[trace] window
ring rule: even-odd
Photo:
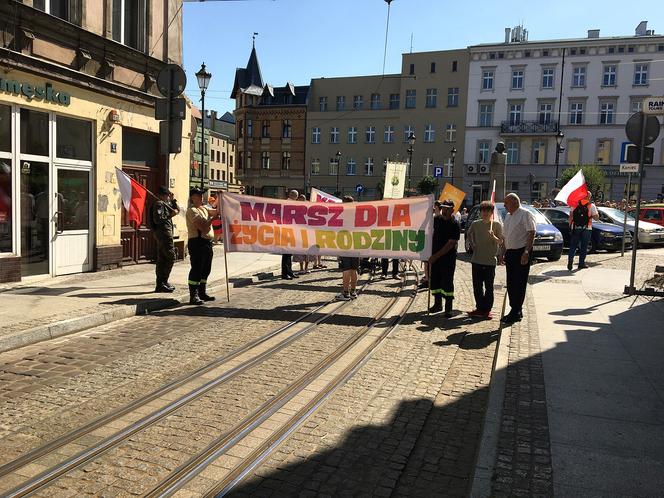
[[[319,159],[315,158],[317,159],[312,159],[311,163],[310,172],[311,175],[316,176],[320,174],[320,163]]]
[[[81,20],[81,0],[33,0],[33,7],[65,20],[74,24],[80,24]]]
[[[269,128],[269,121],[267,120],[263,120],[262,123],[261,133],[261,137],[265,138],[269,138],[270,137]]]
[[[337,127],[331,127],[330,130],[330,143],[334,144],[338,144],[339,142],[339,128]]]
[[[450,87],[452,88],[448,88],[448,92],[447,105],[449,107],[457,107],[459,104],[459,88],[457,87]]]
[[[330,158],[329,165],[329,174],[335,176],[338,174],[339,170],[339,163],[336,157],[332,157],[334,158]]]
[[[555,68],[542,68],[542,89],[550,89],[554,88],[554,82]]]
[[[12,162],[11,158],[12,148],[12,141],[11,106],[0,105],[0,253],[13,252],[12,235],[13,231],[12,222]]]
[[[283,120],[282,138],[291,138],[292,134],[292,121],[290,120]]]
[[[345,97],[343,96],[337,96],[336,101],[336,111],[344,111],[345,109]]]
[[[374,161],[373,157],[369,156],[368,158],[367,156],[364,166],[364,172],[365,176],[372,176],[374,172]]]
[[[445,140],[448,142],[452,142],[456,141],[456,124],[451,123],[453,124],[447,124],[446,127],[446,131]]]
[[[411,90],[406,90],[406,98],[405,107],[408,108],[415,108],[416,106],[416,90],[414,89],[409,89]]]
[[[282,170],[289,170],[291,165],[291,153],[289,152],[282,152]]]
[[[482,75],[482,90],[493,90],[494,86],[494,69],[484,69]]]
[[[506,164],[519,164],[519,142],[514,141],[506,142],[506,149],[507,155],[506,160]]]
[[[315,127],[313,128],[312,129],[312,134],[311,143],[314,144],[320,144],[321,142],[321,131],[320,127]]]
[[[353,158],[349,158],[347,162],[347,169],[346,174],[351,176],[356,175],[356,163],[354,159]]]
[[[92,160],[92,122],[61,116],[57,116],[56,121],[56,157],[62,158],[89,161]]]
[[[254,137],[253,136],[253,122],[251,119],[247,119],[247,136],[250,138]]]
[[[648,84],[648,64],[642,63],[635,63],[634,80],[634,86],[644,86]]]
[[[510,181],[510,190],[514,192],[518,192],[519,190],[519,182],[512,181],[511,183]]]
[[[20,111],[20,152],[23,154],[29,154],[45,156],[49,156],[49,114],[22,108]]]
[[[430,73],[435,73],[436,71],[436,64],[435,62],[431,62],[430,65]]]
[[[224,170],[222,171],[221,172],[221,179],[222,181],[226,181],[226,171]],[[217,179],[219,179],[219,169],[217,172]]]
[[[487,141],[479,141],[477,151],[478,149],[478,163],[483,164],[488,164],[490,155],[490,143]]]
[[[111,17],[112,25],[112,36],[113,40],[143,52],[146,50],[147,27],[147,9],[146,0],[113,0]],[[58,3],[70,3],[62,0]]]
[[[458,61],[454,60],[453,62],[452,60],[452,72],[457,72],[458,70]]]
[[[265,170],[271,169],[270,168],[270,159],[269,152],[264,150],[261,154],[261,168]]]
[[[511,88],[513,90],[520,90],[524,88],[524,69],[512,69]]]
[[[630,110],[633,114],[634,113],[642,111],[642,106],[644,97],[635,97],[637,98],[632,98],[630,102]]]
[[[600,165],[610,165],[611,147],[611,140],[605,139],[600,139],[597,143],[596,163]]]
[[[437,89],[435,88],[431,88],[426,90],[426,96],[425,107],[430,108],[435,108],[437,105]]]
[[[493,124],[493,115],[494,103],[480,103],[479,108],[479,127],[491,127]]]
[[[431,176],[433,168],[433,158],[429,157],[424,158],[423,167],[423,176]]]
[[[540,124],[549,124],[552,122],[553,110],[553,104],[549,102],[544,102],[539,104],[539,114],[538,118]]]
[[[414,75],[415,73],[415,64],[411,63],[409,66],[409,75]]]
[[[521,122],[522,109],[523,105],[520,103],[514,103],[509,105],[509,125],[519,125]]]
[[[389,108],[392,109],[399,109],[400,107],[400,94],[396,93],[398,94],[390,94],[390,99]]]
[[[363,108],[363,96],[361,95],[355,95],[353,101],[353,108],[356,110],[362,110]]]
[[[583,114],[584,102],[576,102],[572,101],[570,104],[570,121],[569,119],[570,124],[576,124],[578,125],[583,124]]]
[[[380,94],[375,93],[371,95],[371,109],[374,110],[379,110],[380,108]]]
[[[357,136],[358,132],[357,131],[357,127],[349,127],[348,130],[348,135],[347,140],[349,144],[353,144],[357,143]]]
[[[586,66],[574,66],[573,70],[572,79],[572,87],[585,87],[586,83]]]
[[[615,106],[614,102],[600,102],[600,124],[614,124],[615,116],[614,110]]]
[[[404,125],[404,137],[403,142],[408,144],[410,136],[415,132],[414,126],[410,125],[406,125],[405,127]]]
[[[384,127],[384,143],[393,143],[394,141],[394,126],[392,125],[388,125]]]
[[[371,143],[369,144],[375,143],[375,127],[373,126],[368,126],[365,131],[365,135],[366,143]]]
[[[322,112],[326,112],[327,110],[328,105],[328,101],[326,96],[321,96],[323,97],[319,97],[319,111]]]
[[[616,86],[617,65],[613,64],[607,64],[609,65],[604,65],[603,70],[602,86]]]
[[[540,140],[536,140],[532,142],[532,161],[531,159],[532,164],[545,164],[546,142]]]
[[[424,141],[424,142],[429,143],[434,142],[435,138],[435,130],[433,124],[428,124],[425,126]]]

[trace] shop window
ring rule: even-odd
[[[92,157],[91,143],[92,139],[92,122],[60,116],[57,116],[56,127],[56,155],[58,158],[91,161]]]
[[[113,40],[136,49],[144,52],[146,49],[145,45],[147,29],[147,15],[146,0],[113,0],[112,5],[112,36]]]
[[[39,112],[26,109],[21,109],[20,114],[20,153],[44,156],[49,156],[49,117],[48,113]]]

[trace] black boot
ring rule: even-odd
[[[435,294],[434,296],[435,302],[434,300],[434,305],[430,308],[429,309],[429,313],[432,314],[441,312],[443,310],[442,303],[442,296],[439,294]]]
[[[195,305],[199,305],[203,304],[203,301],[199,298],[198,291],[198,286],[196,285],[189,285],[190,295],[190,299],[189,304]]]
[[[446,297],[445,300],[445,316],[448,318],[452,317],[453,302],[453,298]]]
[[[206,301],[214,301],[216,297],[210,296],[206,293],[206,285],[207,284],[201,283],[198,288],[198,296],[201,300]]]
[[[174,291],[174,287],[172,287],[165,283],[161,282],[157,282],[154,293],[171,293]]]

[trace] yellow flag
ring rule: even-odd
[[[443,201],[444,200],[449,199],[453,201],[455,206],[454,210],[455,214],[460,208],[463,201],[465,197],[465,192],[448,183],[446,183],[440,195],[439,200]]]

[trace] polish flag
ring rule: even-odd
[[[564,202],[569,206],[573,208],[577,206],[579,201],[587,196],[588,192],[585,179],[581,169],[580,169],[568,183],[563,187],[555,198],[556,201]]]
[[[141,224],[145,207],[147,194],[147,189],[125,173],[120,169],[116,167],[116,175],[122,199],[123,204],[128,214],[128,219],[136,221],[137,226]]]
[[[316,202],[337,203],[341,203],[342,200],[325,192],[315,188],[311,188],[310,202]]]

